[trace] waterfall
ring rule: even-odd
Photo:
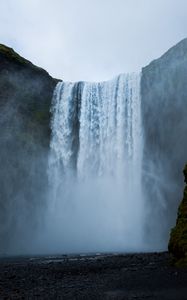
[[[58,82],[54,92],[51,110],[51,127],[52,133],[50,145],[49,170],[50,189],[49,198],[49,218],[51,222],[50,229],[54,238],[53,245],[57,243],[62,251],[136,251],[142,249],[143,227],[143,200],[141,187],[142,141],[141,110],[140,83],[141,74],[123,74],[110,81],[98,83],[81,82],[77,83],[65,82]]]

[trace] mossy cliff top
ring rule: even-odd
[[[43,73],[43,75],[45,75],[51,77],[46,71],[41,68],[36,66],[33,64],[28,60],[24,58],[17,53],[11,48],[5,45],[1,44],[0,45],[0,60],[1,64],[0,67],[0,71],[4,68],[11,64],[15,65],[13,66],[17,65],[17,67],[26,68],[36,72]]]
[[[0,54],[3,55],[7,58],[18,62],[22,64],[26,64],[30,66],[34,66],[31,62],[25,59],[18,54],[11,48],[2,44],[0,44]]]
[[[177,220],[175,228],[172,229],[168,248],[169,248],[169,252],[173,254],[176,265],[182,266],[183,265],[187,266],[187,166],[186,164],[184,171],[186,186],[185,186],[183,199],[179,207],[178,212]]]

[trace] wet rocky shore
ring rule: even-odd
[[[0,258],[0,299],[123,299],[128,300],[135,299],[182,300],[187,300],[187,268],[177,268],[171,265],[171,258],[167,252],[161,253],[137,254],[130,254],[126,255],[120,254],[115,254],[75,255],[69,255],[41,257],[32,257]]]

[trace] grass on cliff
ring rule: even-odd
[[[168,247],[169,251],[173,254],[175,263],[178,266],[187,266],[187,184],[184,190],[184,194],[183,199],[179,207],[176,225],[172,230]],[[186,184],[187,182],[187,164],[184,170],[185,180]]]
[[[14,51],[13,49],[2,44],[0,44],[0,54],[1,54],[6,57],[10,60],[15,62],[21,65],[28,66],[34,68],[36,70],[44,71],[43,70],[43,69],[38,67],[34,65],[29,61],[24,58]]]

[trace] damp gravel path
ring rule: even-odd
[[[151,300],[187,300],[187,269],[179,269],[171,266],[168,253],[152,253],[150,254],[136,254],[124,255],[120,254],[106,255],[96,254],[98,255],[78,255],[38,257],[30,258],[25,257],[15,258],[0,258],[0,299],[80,299],[91,300],[100,299]]]

